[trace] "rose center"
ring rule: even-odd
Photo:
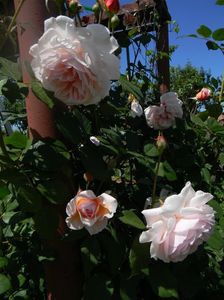
[[[82,217],[85,218],[91,219],[95,217],[99,206],[96,200],[94,199],[80,198],[79,200],[78,198],[77,209]]]

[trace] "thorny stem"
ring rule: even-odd
[[[13,26],[20,11],[24,2],[25,2],[25,0],[21,0],[17,7],[17,8],[14,14],[10,23],[2,40],[0,44],[0,50],[1,50],[5,43],[7,39],[7,38],[11,31]]]

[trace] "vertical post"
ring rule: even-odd
[[[47,295],[48,300],[81,300],[81,280],[79,263],[80,265],[80,256],[79,247],[76,245],[72,245],[63,241],[62,237],[66,229],[65,220],[65,207],[55,206],[55,212],[58,216],[60,221],[57,230],[50,240],[44,240],[43,245],[53,250],[56,255],[56,260],[45,264]],[[25,65],[26,62],[30,62],[29,50],[32,45],[36,43],[43,32],[44,21],[49,15],[45,5],[45,0],[25,0],[18,15],[17,19],[18,37],[20,53],[20,59],[23,75],[23,82],[29,84],[30,82],[30,77]],[[56,129],[55,129],[53,112],[43,103],[37,99],[30,89],[26,102],[26,106],[29,130],[31,136],[36,139],[45,138],[56,138]],[[14,0],[15,8],[16,10],[21,3],[21,0]]]
[[[162,94],[168,92],[170,88],[170,83],[169,62],[169,41],[168,30],[168,26],[167,22],[163,22],[158,26],[157,33],[157,46],[156,44],[157,50],[157,54],[158,52],[162,52],[166,55],[162,55],[160,56],[162,57],[158,58],[157,65],[158,75],[160,84],[159,89],[160,87],[160,93]]]
[[[46,9],[44,0],[25,0],[19,13],[17,19],[17,27],[20,55],[20,61],[22,68],[23,80],[26,84],[30,84],[30,77],[25,64],[29,63],[31,58],[29,54],[29,50],[32,45],[36,43],[43,32],[44,26],[44,21],[49,15]],[[30,89],[28,96],[26,100],[26,105],[28,121],[29,130],[31,135],[35,138],[55,137],[55,130],[53,118],[53,112],[49,110],[47,106],[36,98]],[[14,0],[16,9],[22,0]]]

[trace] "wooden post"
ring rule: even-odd
[[[170,88],[170,81],[169,60],[169,45],[168,30],[168,26],[167,22],[162,22],[164,23],[161,23],[157,30],[157,53],[164,53],[164,55],[162,54],[160,58],[157,61],[157,68],[158,72],[159,82],[160,93],[162,94],[168,92]]]
[[[66,230],[65,219],[65,207],[55,206],[55,213],[58,215],[60,222],[54,236],[49,240],[43,241],[44,245],[54,251],[56,255],[56,260],[45,264],[46,281],[47,289],[47,300],[81,300],[81,282],[82,284],[80,273],[80,254],[78,246],[67,243],[61,239]],[[49,15],[45,5],[45,0],[25,0],[18,15],[17,19],[18,37],[20,53],[20,60],[22,68],[24,83],[29,84],[30,82],[30,77],[26,67],[26,62],[30,62],[29,48],[36,43],[43,32],[44,21]],[[31,136],[36,139],[45,138],[56,138],[56,132],[53,112],[43,103],[36,98],[30,89],[26,102],[29,131]],[[14,0],[15,10],[17,9],[21,2],[21,0]]]

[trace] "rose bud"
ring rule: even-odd
[[[211,95],[211,90],[207,88],[202,88],[201,91],[196,94],[196,99],[199,101],[204,101],[208,99]]]

